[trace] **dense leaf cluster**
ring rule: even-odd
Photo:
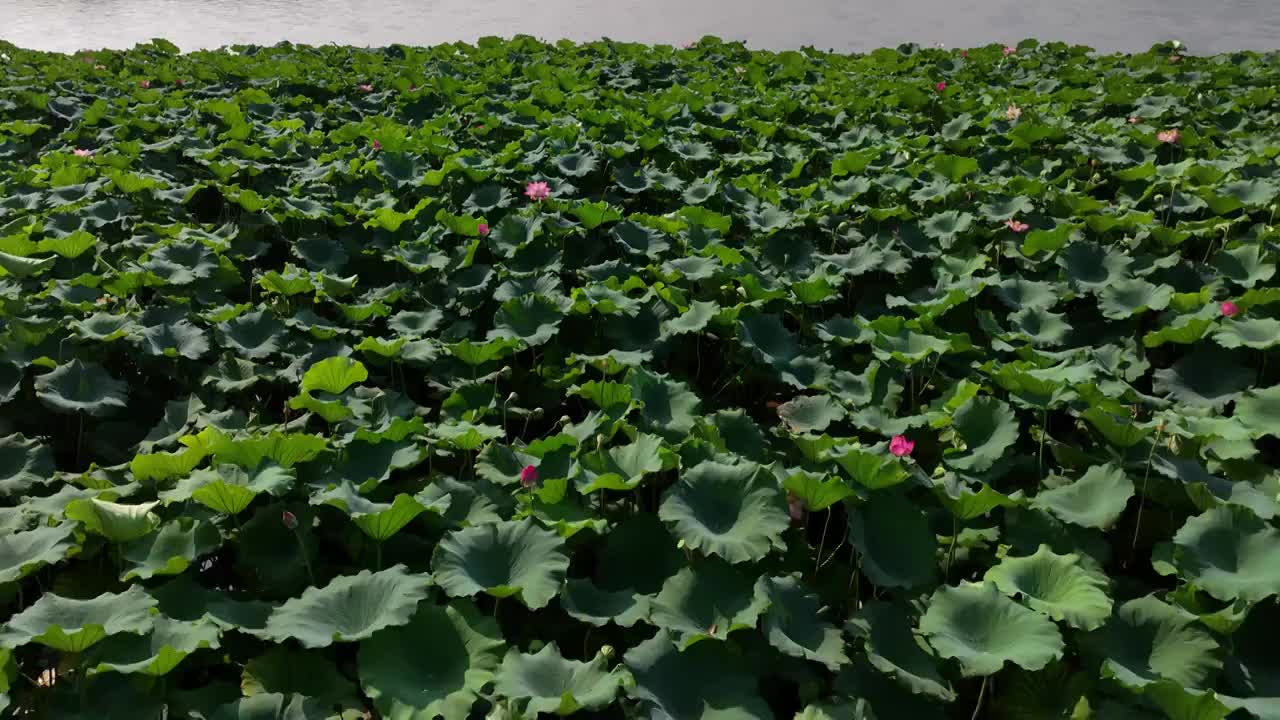
[[[686,48],[514,40],[431,48],[247,47],[182,55],[162,40],[125,52],[43,55],[0,43],[0,708],[23,718],[521,718],[546,714],[653,719],[1280,718],[1278,499],[1280,288],[1276,284],[1280,66],[1275,55],[1181,56],[1173,45],[1126,57],[1056,44],[952,51],[906,47],[858,56],[755,52],[711,38]],[[550,197],[524,197],[536,181]]]

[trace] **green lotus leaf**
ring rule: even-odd
[[[45,484],[52,480],[55,469],[52,450],[35,439],[28,439],[19,433],[0,438],[0,495],[11,497],[19,496],[38,484]]]
[[[682,650],[703,639],[725,640],[735,630],[755,628],[762,613],[770,605],[764,578],[753,577],[717,558],[708,558],[678,572],[664,583],[662,589],[650,604],[650,621],[667,632]]]
[[[191,323],[184,320],[150,326],[144,329],[141,336],[141,346],[150,355],[165,357],[182,357],[193,360],[198,359],[208,351],[210,346],[202,331]]]
[[[1262,389],[1251,389],[1236,402],[1234,415],[1247,428],[1253,437],[1268,435],[1280,437],[1280,384]]]
[[[603,708],[613,702],[622,681],[619,674],[606,669],[604,656],[598,655],[587,662],[564,659],[555,643],[549,643],[536,653],[524,654],[513,648],[508,651],[496,676],[495,692],[501,696],[525,702],[525,711],[530,714],[553,713],[560,715],[569,715],[581,709],[591,710]]]
[[[424,603],[406,625],[380,632],[361,643],[358,658],[359,683],[384,717],[406,720],[466,720],[483,687],[493,680],[501,658],[500,652],[505,644],[495,620],[480,615],[467,601],[456,601],[446,606]]]
[[[397,494],[390,503],[372,501],[360,495],[350,483],[344,480],[340,485],[332,489],[312,496],[311,501],[312,505],[327,504],[343,510],[366,535],[379,542],[385,541],[397,533],[421,513],[429,508],[417,499],[406,494]],[[439,502],[430,509],[441,512],[448,507],[447,499],[443,503]]]
[[[294,484],[297,474],[291,469],[282,467],[271,460],[265,460],[252,470],[246,470],[238,465],[222,464],[213,469],[195,470],[189,477],[179,481],[173,489],[159,492],[159,498],[167,504],[192,499],[217,512],[229,515],[238,515],[260,494],[265,493],[275,496],[284,495]]]
[[[1005,402],[989,397],[973,397],[956,410],[952,418],[955,429],[964,442],[966,453],[946,457],[946,463],[957,469],[972,472],[981,472],[993,466],[1017,440],[1019,435],[1019,426],[1015,415]]]
[[[850,543],[860,552],[862,563],[862,570],[873,584],[884,587],[898,587],[909,588],[924,585],[935,580],[937,572],[935,557],[937,549],[937,540],[925,517],[917,507],[901,494],[891,491],[873,492],[866,504],[850,507],[847,517]]]
[[[939,501],[957,520],[966,521],[987,515],[997,507],[1010,508],[1019,506],[1023,500],[1020,490],[1009,495],[999,492],[986,483],[979,483],[977,491],[972,486],[954,474],[947,474],[941,483],[935,482],[932,488],[934,495]]]
[[[1196,625],[1195,616],[1148,595],[1127,602],[1117,607],[1108,623],[1090,636],[1103,658],[1102,673],[1129,687],[1142,687],[1166,678],[1189,688],[1203,688],[1221,664],[1218,654],[1218,645],[1208,633]]]
[[[687,384],[672,380],[667,375],[655,374],[641,368],[634,368],[628,373],[627,380],[632,392],[632,397],[641,403],[640,415],[643,427],[668,436],[685,436],[691,431],[697,420],[696,412],[700,402],[698,396],[691,392]]]
[[[33,258],[14,255],[0,251],[0,277],[11,276],[19,278],[25,278],[39,275],[53,266],[57,258],[53,257],[41,258]]]
[[[912,693],[928,695],[944,702],[952,702],[957,696],[940,672],[938,659],[924,640],[914,631],[907,613],[900,605],[873,600],[848,622],[847,630],[863,639],[867,659],[875,669],[892,678]]]
[[[198,279],[206,279],[212,277],[219,267],[218,256],[199,240],[185,243],[179,242],[165,245],[151,253],[150,258],[141,266],[171,285],[190,285]]]
[[[784,488],[796,497],[804,502],[804,506],[811,511],[819,511],[824,510],[855,494],[855,490],[839,478],[811,472],[800,469],[788,475],[783,484]]]
[[[1142,279],[1126,279],[1108,283],[1099,294],[1099,307],[1105,317],[1118,320],[1124,319],[1140,313],[1156,310],[1162,310],[1167,307],[1173,295],[1173,288],[1166,285],[1154,285]]]
[[[259,310],[241,315],[232,320],[218,324],[224,345],[248,360],[258,360],[266,358],[283,350],[286,342],[287,327],[266,310]]]
[[[128,569],[122,574],[121,579],[126,582],[134,578],[148,579],[158,575],[176,575],[184,572],[194,560],[215,550],[221,545],[222,539],[216,528],[210,524],[185,517],[181,517],[160,527],[159,532],[147,535],[131,542],[121,551],[123,563]]]
[[[899,459],[893,456],[852,445],[841,448],[837,448],[832,452],[831,456],[850,478],[868,490],[879,490],[897,485],[905,481],[910,475]]]
[[[330,706],[337,705],[352,707],[359,705],[357,686],[340,671],[325,651],[303,650],[283,645],[277,645],[249,660],[244,666],[241,682],[241,692],[253,695],[264,693],[300,694],[305,696],[330,700]]]
[[[35,384],[37,395],[44,404],[58,412],[81,412],[94,416],[104,416],[126,407],[127,384],[115,379],[102,367],[75,359],[36,379]]]
[[[113,342],[131,335],[138,329],[135,323],[128,314],[116,315],[98,312],[83,320],[79,320],[70,324],[76,335],[85,339],[101,342]]]
[[[408,573],[403,565],[396,566],[376,573],[365,570],[355,575],[337,577],[324,587],[309,587],[300,597],[292,598],[274,610],[266,623],[265,636],[275,642],[283,642],[291,637],[307,648],[325,647],[335,642],[348,642],[368,638],[384,628],[403,626],[411,620],[420,601],[427,597],[431,576]]]
[[[633,443],[594,451],[578,456],[583,472],[574,482],[578,492],[584,496],[601,489],[624,491],[632,490],[641,484],[647,474],[655,473],[675,464],[674,454],[664,446],[661,437],[638,432]]]
[[[182,451],[149,453],[136,455],[130,462],[130,471],[138,482],[170,480],[188,475],[208,456],[202,448],[188,448]],[[166,499],[162,493],[161,498]]]
[[[1096,407],[1090,407],[1080,415],[1111,443],[1123,448],[1132,447],[1140,442],[1151,433],[1152,428],[1140,426],[1127,417],[1118,416]]]
[[[0,632],[0,647],[12,649],[34,642],[63,652],[80,653],[110,636],[127,633],[144,634],[152,629],[154,621],[152,611],[157,602],[141,586],[134,585],[119,594],[105,593],[86,600],[68,598],[47,592],[23,611],[11,617]]]
[[[807,592],[797,574],[787,576],[767,578],[765,591],[769,600],[769,606],[764,619],[764,632],[770,644],[785,654],[822,663],[834,672],[848,662],[839,630],[819,618],[819,602],[817,596]]]
[[[1123,278],[1128,268],[1133,262],[1132,258],[1117,250],[1105,250],[1093,242],[1073,242],[1058,256],[1057,263],[1064,269],[1067,279],[1075,286],[1082,289],[1099,290]]]
[[[575,619],[599,627],[612,622],[622,627],[631,627],[639,620],[647,618],[650,610],[649,598],[632,590],[604,590],[597,587],[590,580],[571,578],[566,583],[560,594],[559,602],[563,610]]]
[[[1221,324],[1213,335],[1213,340],[1223,347],[1234,348],[1246,347],[1261,350],[1270,349],[1280,342],[1280,321],[1269,318],[1243,318]]]
[[[957,236],[968,231],[972,225],[974,217],[968,213],[949,210],[930,216],[922,225],[923,233],[928,237],[942,242],[943,247],[949,247],[955,240]]]
[[[762,472],[760,466],[748,462],[732,465],[706,460],[684,471],[679,482],[667,491],[658,512],[659,518],[672,525],[675,535],[689,548],[725,558],[730,564],[761,560],[775,548],[782,548],[781,534],[789,525],[786,502],[776,483]]]
[[[71,522],[53,526],[43,525],[31,530],[13,532],[0,535],[0,584],[16,581],[45,565],[54,565],[66,557],[75,547],[72,537],[74,526]]]
[[[322,698],[312,698],[297,694],[261,693],[248,697],[222,700],[213,705],[215,709],[204,712],[196,710],[191,711],[191,717],[201,720],[330,720],[335,717],[340,717],[344,720],[349,720],[348,715],[334,716],[332,704]]]
[[[837,422],[844,417],[844,408],[828,395],[819,395],[815,396],[799,396],[778,407],[778,415],[791,431],[796,433],[813,432],[820,433],[827,429],[833,422]]]
[[[1051,620],[1008,599],[989,583],[963,583],[958,586],[944,586],[935,591],[920,622],[920,629],[941,657],[957,659],[964,676],[991,675],[999,671],[1007,662],[1029,670],[1041,669],[1054,659],[1062,656],[1064,645],[1061,635]]]
[[[202,385],[209,386],[222,393],[228,393],[246,390],[260,382],[269,381],[274,378],[274,373],[265,366],[258,365],[248,360],[232,357],[224,357],[219,363],[209,368],[202,380]]]
[[[1104,529],[1110,528],[1117,520],[1134,494],[1134,486],[1130,478],[1117,465],[1093,465],[1079,480],[1041,491],[1032,499],[1031,505],[1048,512],[1064,521],[1085,527]]]
[[[632,589],[645,595],[657,593],[667,580],[685,565],[685,556],[677,548],[676,543],[666,527],[653,512],[630,516],[615,525],[606,536],[598,567],[597,579],[599,587],[606,590]]]
[[[320,361],[310,366],[302,376],[302,388],[304,392],[320,391],[335,395],[341,394],[354,384],[360,383],[368,379],[368,371],[361,362],[345,357],[335,356]]]
[[[558,327],[565,316],[564,311],[553,302],[538,295],[529,295],[504,302],[494,319],[494,329],[490,331],[486,337],[486,341],[503,340],[518,340],[530,346],[542,345],[556,336]]]
[[[1269,281],[1276,272],[1276,265],[1264,262],[1259,247],[1253,243],[1232,249],[1221,251],[1214,255],[1214,265],[1223,276],[1246,288],[1253,288],[1257,283]]]
[[[395,471],[412,468],[420,464],[428,455],[427,447],[407,437],[400,441],[385,440],[374,443],[360,440],[347,446],[343,462],[335,468],[335,476],[331,479],[340,482],[344,480],[366,491],[372,486],[388,480]],[[454,425],[438,425],[433,428],[434,432],[452,440],[462,449],[474,449],[490,438],[480,433],[489,426],[473,426],[468,423]],[[451,430],[457,432],[456,436],[450,437]]]
[[[1077,628],[1091,631],[1102,625],[1111,614],[1112,602],[1106,593],[1107,579],[1100,572],[1081,565],[1076,554],[1059,555],[1042,544],[1035,554],[1023,557],[1006,556],[999,564],[987,570],[983,580],[992,583],[1002,592],[1011,597],[1021,596],[1028,606]]]
[[[156,501],[134,505],[122,504],[94,498],[83,498],[70,501],[67,505],[64,512],[67,518],[81,523],[85,528],[114,542],[125,543],[142,537],[152,532],[159,524],[159,518],[151,511],[160,503]]]
[[[656,259],[662,256],[670,247],[669,243],[662,237],[661,233],[630,221],[624,221],[614,226],[609,232],[609,236],[627,251],[640,255]]]
[[[628,692],[644,704],[653,720],[769,720],[774,717],[764,699],[755,692],[756,680],[734,653],[727,648],[725,643],[698,643],[683,651],[677,650],[670,636],[661,630],[657,635],[631,648],[624,656],[624,662],[633,673],[635,684]]]
[[[1211,409],[1220,409],[1229,402],[1235,400],[1254,383],[1256,374],[1252,369],[1238,363],[1235,356],[1228,352],[1199,349],[1181,358],[1172,367],[1154,371],[1152,387],[1158,394],[1166,394],[1176,401],[1190,406]]]
[[[563,554],[561,540],[556,534],[542,529],[529,520],[519,522],[505,521],[470,527],[450,533],[436,546],[432,562],[436,582],[448,594],[455,597],[469,596],[483,592],[499,598],[517,595],[531,610],[546,606],[557,593],[569,564],[568,558]]]
[[[204,622],[184,622],[161,616],[155,618],[153,628],[145,635],[115,635],[96,645],[93,649],[89,675],[107,672],[130,674],[136,673],[157,677],[164,676],[176,668],[184,658],[201,648],[219,648],[219,630],[215,624]]]
[[[1274,561],[1280,549],[1280,533],[1246,507],[1226,504],[1189,519],[1174,536],[1175,564],[1181,576],[1220,600],[1229,601],[1239,598],[1249,602],[1258,602],[1280,593],[1280,566]]]

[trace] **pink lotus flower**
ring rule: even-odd
[[[790,518],[793,522],[798,522],[802,520],[805,512],[805,505],[804,501],[800,499],[790,492],[788,492],[788,511]]]
[[[891,439],[889,447],[891,453],[898,457],[903,457],[911,454],[914,448],[914,442],[901,435],[896,435]]]
[[[184,85],[184,81],[181,79],[175,79],[174,83],[177,87],[181,87]]]
[[[490,232],[490,228],[488,224],[482,222],[477,225],[477,230],[478,234],[482,237],[487,236]]]
[[[417,90],[417,88],[416,84],[411,84],[409,88],[410,91],[413,92]]]
[[[1016,233],[1023,233],[1029,230],[1030,226],[1011,217],[1005,224],[1010,230]]]
[[[966,58],[967,60],[968,54],[967,48],[966,50],[961,50],[960,55],[962,58]]]
[[[1138,118],[1134,116],[1130,116],[1126,121],[1130,124],[1136,124],[1141,121]]]
[[[527,186],[524,194],[531,199],[537,201],[542,200],[550,196],[550,189],[546,182],[539,181],[537,182],[529,182]]]
[[[1176,129],[1170,129],[1166,130],[1160,131],[1157,134],[1157,140],[1162,143],[1171,144],[1177,144],[1180,139],[1180,132]]]
[[[295,530],[298,526],[298,518],[291,512],[287,510],[283,512],[281,517],[282,523],[288,530]]]
[[[361,84],[357,86],[360,91],[365,93],[369,93],[373,92],[374,88],[371,84]]]
[[[106,305],[112,303],[113,299],[111,295],[103,295],[95,300],[95,304],[100,305]]]
[[[1022,116],[1022,110],[1014,104],[1010,104],[1006,110],[1006,117],[1010,120],[1016,120]]]
[[[520,474],[520,482],[526,488],[531,487],[537,483],[538,477],[536,468],[532,465],[527,465],[522,470]]]
[[[1220,310],[1222,315],[1229,318],[1237,315],[1240,311],[1238,306],[1233,301],[1225,301],[1221,303]]]
[[[935,84],[935,89],[939,94],[945,91],[947,87],[947,83],[944,81],[940,81]]]
[[[147,89],[151,87],[151,83],[150,80],[143,80],[139,82],[139,86],[144,89]]]
[[[92,157],[95,151],[88,149],[77,148],[73,150],[73,154],[78,157]]]
[[[1002,51],[1003,56],[1006,57],[1017,53],[1017,48],[1012,46],[1005,46]]]
[[[1175,63],[1179,62],[1182,58],[1182,56],[1174,54],[1176,55],[1170,55],[1168,59],[1168,63]]]
[[[381,151],[382,147],[379,141],[373,139],[372,144],[373,151]]]

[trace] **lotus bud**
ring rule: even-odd
[[[532,465],[527,465],[522,470],[520,474],[520,482],[526,488],[531,487],[537,483],[538,475],[536,467]]]
[[[612,658],[615,654],[615,650],[612,645],[605,644],[598,651],[598,656],[608,659]]]
[[[287,510],[283,512],[281,517],[283,525],[289,530],[295,530],[298,526],[298,520],[295,514]]]
[[[1157,194],[1153,196],[1153,200],[1158,203],[1164,200],[1164,195],[1162,194]]]
[[[507,397],[505,401],[507,403],[511,403],[516,401],[518,397],[517,393],[513,391]]]
[[[596,446],[597,450],[601,450],[605,442],[605,436],[602,434],[597,434],[596,439]]]
[[[533,409],[531,413],[531,417],[535,418],[539,418],[543,416],[544,412],[543,408],[539,407]]]
[[[1180,436],[1173,434],[1168,436],[1167,447],[1172,453],[1177,454],[1180,452],[1182,443]]]

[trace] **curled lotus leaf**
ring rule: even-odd
[[[219,648],[219,628],[211,622],[184,622],[158,615],[150,632],[144,635],[115,635],[93,647],[89,674],[115,672],[125,674],[135,673],[157,677],[165,675],[173,670],[190,654],[201,648]]]
[[[783,577],[771,577],[766,580],[766,592],[769,599],[769,606],[764,618],[764,631],[770,644],[785,654],[819,662],[834,671],[848,662],[839,630],[822,620],[819,615],[820,608],[817,596],[806,591],[797,574]]]
[[[29,439],[20,434],[15,434],[0,438],[0,495],[13,497],[20,495],[38,484],[46,483],[52,480],[55,468],[52,449],[35,439]]]
[[[75,359],[36,379],[36,392],[40,400],[49,407],[60,412],[79,412],[94,416],[102,416],[110,414],[126,407],[127,384],[115,379],[101,366]]]
[[[482,688],[493,679],[500,662],[503,639],[495,620],[481,615],[468,601],[456,601],[444,606],[424,603],[404,625],[378,632],[360,644],[357,664],[361,686],[384,717],[417,720],[442,717],[446,720],[466,720]]]
[[[1093,630],[1103,624],[1111,613],[1112,601],[1106,592],[1107,580],[1099,571],[1081,564],[1076,554],[1057,555],[1043,544],[1033,555],[1021,557],[1006,556],[1000,563],[987,571],[983,579],[993,584],[1002,592],[1012,597],[1021,596],[1028,606],[1045,614],[1056,620],[1084,630]]]
[[[790,524],[785,500],[776,483],[757,465],[747,462],[731,465],[711,460],[706,460],[686,470],[678,483],[668,490],[658,512],[659,518],[671,525],[675,534],[688,548],[724,558],[732,564],[760,560],[781,545],[781,534]]]
[[[667,631],[682,649],[704,639],[725,640],[735,630],[754,628],[770,601],[764,578],[756,578],[714,556],[698,562],[681,570],[668,580],[650,604],[650,621]]]
[[[936,562],[937,540],[921,510],[904,496],[893,491],[876,491],[865,504],[850,507],[847,518],[850,542],[861,554],[863,571],[872,583],[879,586],[908,588],[925,585],[934,580],[937,574]]]
[[[956,694],[940,671],[939,660],[928,644],[913,627],[911,618],[902,606],[873,600],[848,622],[847,628],[852,635],[863,639],[867,658],[872,667],[891,678],[913,693],[927,695],[945,702],[954,701]]]
[[[1190,518],[1174,536],[1175,564],[1181,576],[1220,600],[1228,601],[1238,599],[1254,603],[1280,594],[1280,565],[1275,561],[1280,555],[1280,532],[1261,519],[1249,508],[1232,504],[1223,504],[1200,515]]]
[[[967,401],[956,410],[952,419],[957,432],[964,442],[966,451],[946,458],[947,464],[957,469],[972,472],[980,472],[988,469],[998,461],[1019,436],[1019,425],[1011,408],[1005,402],[989,397],[974,397]]]
[[[920,629],[940,656],[957,660],[965,677],[994,675],[1008,662],[1028,670],[1039,670],[1063,655],[1064,643],[1061,634],[1051,620],[1008,599],[991,583],[966,583],[956,586],[943,586],[934,592],[920,621]]]
[[[152,610],[157,602],[140,585],[131,585],[128,590],[118,594],[104,593],[90,599],[73,599],[47,592],[26,609],[10,618],[0,633],[0,647],[11,649],[33,642],[64,652],[82,652],[106,638],[120,633],[143,634],[152,629],[154,622]]]
[[[581,709],[592,710],[601,708],[613,702],[622,681],[620,673],[606,669],[606,659],[597,653],[588,663],[564,658],[555,643],[549,643],[536,653],[525,654],[514,648],[508,651],[496,676],[495,691],[501,696],[523,701],[527,712],[532,714],[551,713],[569,715]]]
[[[380,572],[362,571],[358,574],[338,577],[323,587],[310,587],[299,597],[290,599],[273,611],[266,624],[265,636],[275,642],[295,639],[305,647],[312,648],[326,647],[336,642],[349,642],[364,639],[385,628],[401,626],[409,622],[420,602],[427,597],[431,576],[409,573],[402,564]]]
[[[76,546],[72,539],[74,523],[63,523],[58,525],[43,525],[34,529],[9,533],[0,535],[0,583],[9,583],[18,580],[45,565],[55,564],[65,558]]]
[[[1111,527],[1121,515],[1134,492],[1133,482],[1120,467],[1108,464],[1092,466],[1077,480],[1042,491],[1031,501],[1031,506],[1047,511],[1061,520],[1085,527],[1104,529]]]
[[[645,706],[654,720],[767,720],[774,717],[768,706],[755,690],[756,680],[737,655],[731,652],[726,643],[700,642],[680,652],[664,630],[656,635],[631,648],[624,656],[624,662],[633,674],[635,684],[627,691]]]
[[[122,580],[128,581],[134,578],[146,579],[159,575],[176,575],[185,571],[193,561],[217,549],[223,540],[214,525],[188,517],[180,517],[161,526],[158,531],[139,538],[126,545],[122,551],[122,560],[128,569],[122,574]]]
[[[1207,631],[1198,626],[1195,615],[1148,595],[1119,605],[1106,625],[1090,635],[1091,643],[1102,658],[1102,673],[1128,687],[1142,687],[1164,680],[1171,680],[1189,688],[1203,688],[1221,665],[1218,644]]]
[[[484,593],[500,598],[518,596],[531,610],[545,607],[558,592],[569,563],[562,550],[562,540],[554,533],[543,529],[528,519],[521,521],[502,521],[469,527],[449,533],[435,548],[432,565],[437,584],[450,596],[461,597]]]
[[[135,505],[111,502],[97,498],[81,498],[70,501],[64,511],[67,518],[78,521],[86,528],[114,542],[123,543],[138,539],[152,532],[159,525],[159,518],[153,511],[160,501],[154,501]]]
[[[384,541],[395,535],[416,517],[429,509],[442,513],[449,507],[449,497],[445,496],[428,506],[416,498],[402,493],[395,496],[391,502],[377,502],[360,495],[350,483],[344,480],[340,485],[330,490],[314,495],[311,500],[312,505],[326,504],[342,509],[366,535],[379,542]]]

